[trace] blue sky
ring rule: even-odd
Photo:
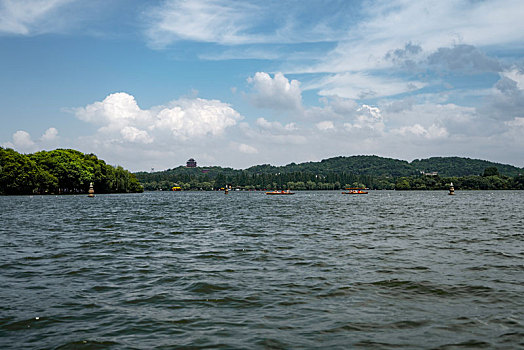
[[[202,165],[217,165],[241,168],[264,163],[279,165],[292,162],[315,161],[330,157],[369,154],[408,160],[433,156],[465,156],[524,166],[524,2],[518,0],[466,1],[451,0],[435,2],[399,0],[379,1],[297,1],[169,0],[158,1],[0,0],[0,119],[0,145],[24,152],[58,148],[72,148],[95,154],[109,162],[135,171],[176,167],[192,156]]]

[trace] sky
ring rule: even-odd
[[[71,147],[134,171],[164,170],[182,165],[191,157],[200,165],[244,168],[259,164],[280,165],[320,160],[336,156],[375,155],[411,161],[434,156],[459,156],[524,166],[524,0],[450,0],[432,1],[386,0],[364,1],[340,0],[237,1],[233,0],[0,0],[0,145],[25,153]]]

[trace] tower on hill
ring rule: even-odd
[[[186,163],[186,167],[189,168],[193,168],[197,167],[197,162],[192,158],[190,158]]]

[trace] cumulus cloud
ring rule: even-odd
[[[250,95],[251,102],[257,107],[266,108],[287,110],[298,109],[302,109],[302,100],[300,84],[299,80],[293,80],[289,81],[282,73],[276,73],[273,78],[268,73],[262,72],[258,72],[252,77],[248,78],[248,83],[252,84],[252,91]]]
[[[32,136],[28,132],[24,130],[19,130],[14,133],[11,140],[3,143],[0,145],[3,147],[13,148],[14,149],[21,152],[34,152],[43,149],[53,148],[57,146],[60,139],[58,136],[58,131],[55,127],[50,127],[44,132],[40,138],[33,140]]]
[[[134,97],[126,93],[121,92],[111,94],[102,101],[98,101],[84,107],[75,109],[75,112],[78,118],[84,121],[96,124],[119,128],[126,125],[127,123],[139,120],[146,120],[149,118],[148,111],[144,111],[140,109]]]
[[[173,137],[183,140],[189,138],[210,135],[214,136],[222,134],[226,128],[234,125],[242,118],[239,113],[228,105],[217,100],[209,100],[197,98],[190,99],[184,98],[170,102],[167,106],[157,106],[147,110],[141,109],[132,95],[122,92],[109,95],[102,101],[98,101],[86,106],[74,110],[77,117],[82,120],[100,126],[99,131],[103,134],[119,137],[120,141],[148,144],[153,142],[156,136],[168,133]]]
[[[181,99],[171,102],[167,108],[161,108],[154,118],[154,123],[151,128],[156,131],[165,129],[170,130],[173,136],[185,138],[192,137],[198,137],[208,135],[216,136],[222,134],[226,128],[235,125],[238,121],[242,119],[241,115],[227,104],[217,100],[196,99]]]
[[[28,149],[32,148],[35,144],[30,135],[27,131],[19,130],[13,134],[13,144],[18,148],[24,149]]]
[[[153,138],[144,130],[140,130],[135,127],[131,126],[125,126],[120,132],[124,140],[131,142],[134,142],[145,143],[145,144],[153,142]]]
[[[85,121],[99,126],[99,134],[94,136],[90,142],[109,145],[112,152],[119,151],[119,158],[130,152],[143,155],[152,163],[155,158],[160,163],[175,156],[175,150],[180,148],[186,152],[185,159],[192,157],[214,164],[231,166],[237,164],[250,165],[264,163],[280,164],[292,161],[317,160],[331,156],[357,154],[376,154],[404,159],[435,155],[462,155],[482,158],[482,154],[492,154],[498,139],[504,139],[516,146],[523,143],[518,138],[523,136],[522,115],[512,115],[503,120],[494,120],[473,107],[466,107],[450,103],[439,104],[434,97],[420,98],[408,97],[401,101],[383,100],[374,105],[357,103],[354,99],[331,96],[322,97],[319,102],[323,105],[314,107],[301,106],[303,114],[296,113],[297,120],[285,123],[277,117],[248,120],[240,123],[242,117],[229,105],[219,101],[194,98],[178,99],[167,104],[146,109],[141,109],[133,96],[123,93],[117,93],[75,111],[78,117]],[[517,82],[507,76],[520,80],[518,71],[504,72],[492,92],[499,97],[519,96],[520,90]],[[215,137],[224,133],[229,128],[228,138]]]
[[[292,131],[297,129],[296,124],[294,123],[289,123],[285,125],[277,121],[273,121],[273,122],[268,121],[264,118],[258,118],[256,121],[256,125],[263,129],[268,130],[280,132],[285,131]]]
[[[44,142],[49,142],[54,141],[57,139],[58,135],[58,131],[56,128],[52,127],[51,127],[47,129],[41,137],[41,140]]]
[[[254,121],[237,122],[226,138],[197,136],[184,138],[174,137],[169,127],[155,125],[154,120],[167,120],[157,115],[163,110],[172,110],[177,106],[181,111],[172,112],[177,115],[189,108],[178,100],[168,105],[142,110],[151,127],[140,129],[134,117],[123,119],[135,121],[112,134],[94,135],[84,140],[92,146],[88,148],[102,155],[113,154],[105,159],[124,161],[134,170],[143,170],[152,167],[163,169],[181,164],[189,157],[193,157],[203,164],[243,167],[263,163],[280,164],[321,159],[338,155],[373,154],[403,159],[408,159],[439,155],[455,155],[485,158],[493,153],[493,147],[500,147],[503,139],[515,146],[521,145],[524,132],[524,119],[514,118],[505,122],[490,124],[472,107],[466,107],[450,104],[418,104],[413,100],[410,109],[397,109],[389,110],[383,106],[359,105],[355,107],[351,101],[326,98],[323,107],[337,118],[314,121],[304,120],[285,124],[281,121],[259,118]],[[340,103],[348,108],[336,108],[341,114],[335,113],[331,103]],[[149,138],[139,130],[145,131],[154,140],[148,144]],[[97,148],[107,142],[105,148]],[[336,128],[336,121],[342,126]]]
[[[374,107],[367,105],[362,105],[357,111],[358,113],[352,123],[344,123],[345,128],[349,131],[358,131],[380,133],[384,132],[385,126],[381,111],[378,107]]]
[[[12,141],[4,142],[1,146],[8,148],[12,148],[24,152],[30,152],[35,151],[37,147],[36,143],[32,140],[31,135],[27,132],[23,130],[17,130],[12,136]]]

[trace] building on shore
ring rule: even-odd
[[[190,158],[186,163],[186,167],[189,168],[193,168],[197,167],[197,162],[192,158]]]

